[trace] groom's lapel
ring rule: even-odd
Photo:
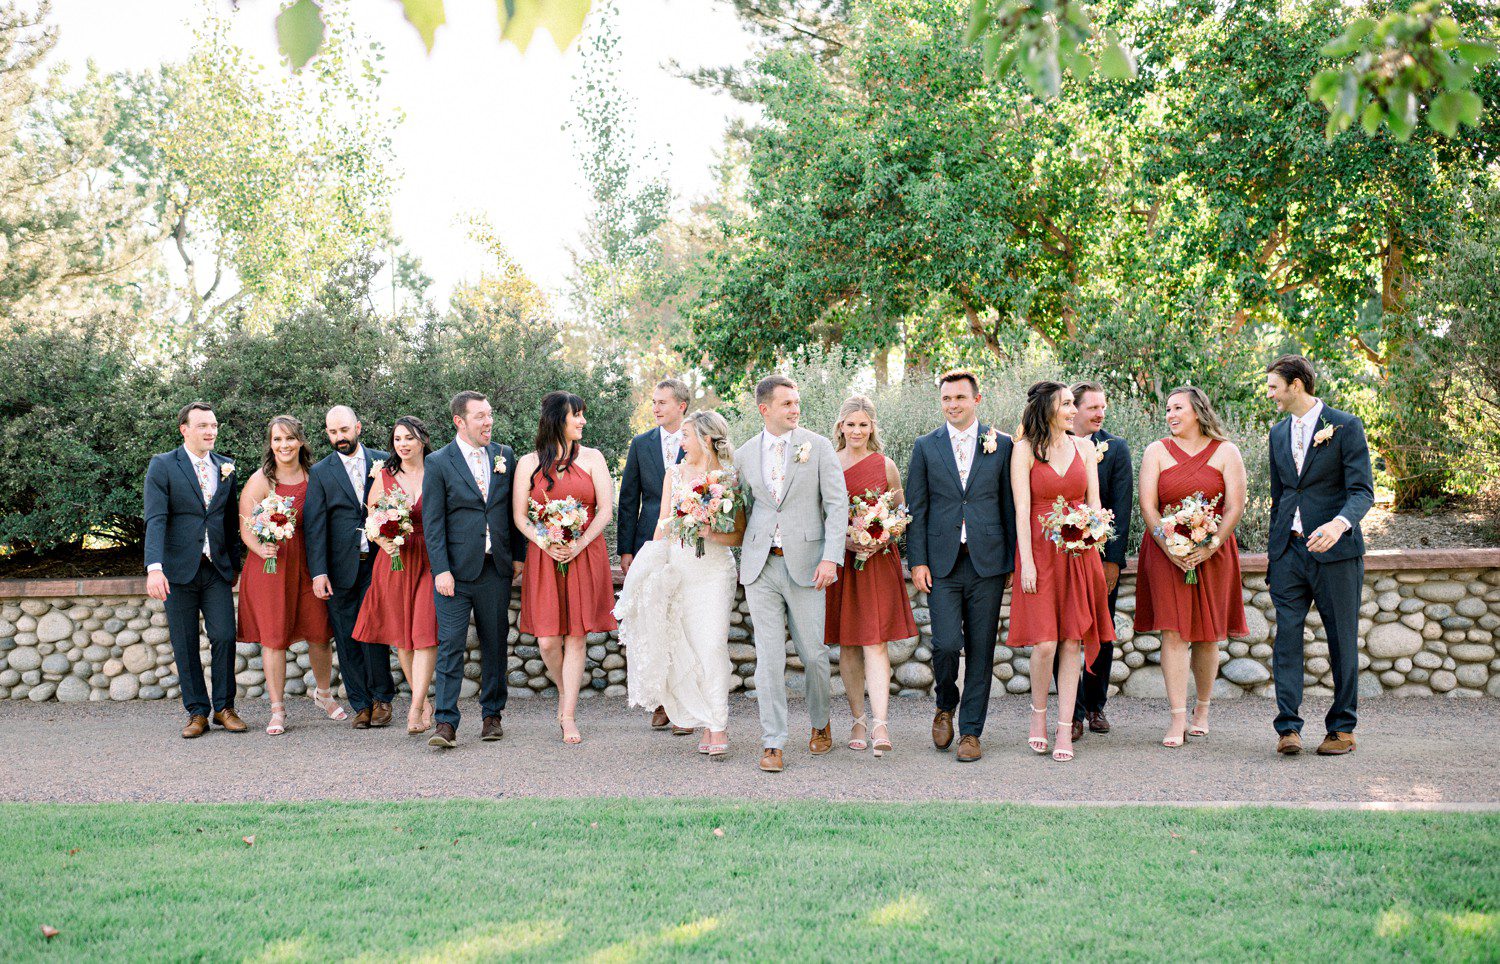
[[[943,461],[951,476],[955,489],[962,494],[965,490],[957,464],[952,438],[946,423],[934,433],[936,443],[945,454]]]
[[[785,464],[783,468],[783,483],[778,506],[784,503],[792,487],[797,466],[800,464],[797,459],[798,448],[803,444],[802,434],[804,430],[797,428],[787,435],[788,444]]]
[[[228,480],[223,476],[222,465],[231,464],[228,460],[211,452],[209,459],[213,471],[219,475],[217,487],[205,511],[210,512],[222,501],[227,500],[229,487]],[[196,485],[196,472],[193,479]]]
[[[486,457],[489,461],[489,482],[486,505],[492,504],[496,499],[501,486],[497,484],[502,474],[495,469],[495,460],[502,455],[499,443],[490,442],[486,447]],[[507,463],[506,470],[510,472],[510,467]]]
[[[183,448],[179,446],[175,453],[175,461],[182,471],[191,486],[190,491],[195,495],[197,505],[204,508],[205,515],[207,510],[203,502],[199,480],[190,459]]]
[[[1317,444],[1315,440],[1317,434],[1322,428],[1335,424],[1329,417],[1330,409],[1325,403],[1307,441],[1307,449],[1304,459],[1301,473],[1297,474],[1299,485],[1305,480],[1314,458],[1319,449],[1325,447],[1333,442],[1332,436],[1322,445]]]
[[[484,499],[470,467],[466,461],[456,440],[451,445],[451,454],[450,458],[461,478],[465,480],[475,495],[483,501]]]

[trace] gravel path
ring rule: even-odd
[[[946,799],[1055,803],[1267,803],[1314,806],[1500,810],[1500,727],[1495,700],[1371,699],[1362,706],[1359,751],[1343,758],[1275,756],[1270,700],[1248,699],[1215,703],[1211,736],[1174,751],[1157,745],[1167,717],[1163,703],[1120,698],[1110,701],[1111,735],[1086,734],[1071,765],[1036,757],[1025,746],[1027,699],[1009,696],[992,702],[982,761],[962,766],[930,744],[931,705],[924,700],[893,700],[894,753],[880,760],[846,749],[847,707],[835,715],[835,751],[819,759],[807,754],[801,705],[793,705],[794,737],[783,774],[759,773],[754,700],[740,696],[731,705],[731,752],[720,764],[695,753],[695,739],[650,730],[644,715],[613,700],[585,700],[578,717],[586,742],[576,747],[561,746],[551,699],[513,699],[502,743],[479,743],[477,707],[467,702],[457,750],[437,752],[404,731],[405,706],[396,706],[398,726],[361,733],[319,718],[307,699],[291,700],[289,733],[278,739],[262,735],[268,705],[255,700],[242,707],[253,730],[237,737],[218,730],[194,742],[179,739],[180,708],[162,703],[61,705],[0,702],[5,751],[0,764],[0,801],[237,801],[614,796],[913,801]],[[1322,702],[1308,702],[1310,747],[1321,737]]]

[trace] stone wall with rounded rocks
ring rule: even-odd
[[[75,581],[0,581],[0,699],[73,702],[177,699],[178,681],[162,604],[145,596],[142,579],[121,578]],[[1500,697],[1500,550],[1371,553],[1368,559],[1360,618],[1360,696]],[[1214,698],[1273,695],[1270,667],[1276,620],[1266,582],[1264,557],[1244,556],[1243,590],[1249,634],[1222,645]],[[1111,691],[1142,698],[1164,698],[1159,636],[1132,632],[1135,576],[1128,571],[1121,579]],[[890,645],[893,694],[928,697],[932,688],[930,615],[925,596],[908,584],[919,635]],[[519,592],[513,593],[507,677],[512,697],[524,698],[552,690],[535,638],[517,631]],[[628,662],[614,633],[595,633],[587,638],[586,696],[624,697]],[[1304,678],[1307,695],[1330,695],[1332,679],[1324,624],[1314,609],[1304,632]],[[754,690],[755,651],[749,612],[742,598],[731,617],[729,652],[734,668],[731,690]],[[997,690],[1016,695],[1030,690],[1029,652],[1004,646],[1008,595],[993,667]],[[236,646],[235,669],[238,695],[252,699],[265,695],[260,646],[241,643]],[[288,694],[303,695],[314,685],[306,643],[297,643],[289,652]],[[476,695],[480,673],[477,638],[471,628],[462,697]],[[804,689],[803,665],[788,642],[786,682],[793,695]],[[200,640],[205,668],[208,664],[207,639]],[[833,690],[842,695],[842,684],[835,672]]]

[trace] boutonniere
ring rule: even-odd
[[[1096,449],[1096,454],[1095,459],[1096,463],[1101,463],[1105,455],[1109,448],[1109,442],[1106,440],[1099,443]]]
[[[373,479],[378,477],[379,474],[385,466],[385,462],[382,460],[374,460],[371,465],[369,473],[369,477]]]
[[[987,454],[991,454],[996,451],[998,444],[998,433],[996,429],[992,427],[983,437],[983,451]]]
[[[499,455],[494,458],[493,465],[493,469],[495,473],[502,475],[507,474],[507,469],[505,459],[503,455]]]
[[[1325,426],[1316,432],[1313,437],[1313,447],[1320,446],[1333,437],[1338,427],[1337,425],[1329,424],[1325,424]]]
[[[235,470],[234,464],[231,462],[226,462],[220,465],[221,479],[223,480],[227,480],[234,474]]]
[[[798,448],[795,457],[796,462],[801,463],[806,463],[810,456],[812,447],[810,441],[801,444]]]

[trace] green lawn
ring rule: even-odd
[[[1268,809],[1060,808],[938,803],[914,805],[540,800],[368,804],[0,806],[0,960],[407,960],[736,958],[741,959],[1252,959],[1497,959],[1500,941],[1500,815],[1363,813]],[[49,944],[41,925],[60,929]]]

